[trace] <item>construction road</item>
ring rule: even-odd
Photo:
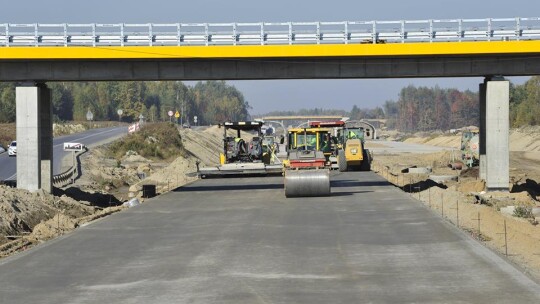
[[[332,180],[332,197],[285,199],[281,177],[212,179],[202,180],[91,224],[26,252],[0,261],[0,303],[540,303],[540,286],[500,257],[452,226],[409,196],[371,172],[334,173]]]

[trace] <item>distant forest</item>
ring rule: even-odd
[[[304,109],[297,111],[276,111],[264,114],[264,116],[286,115],[290,116],[297,115],[340,115],[349,117],[354,120],[365,119],[387,119],[387,127],[404,131],[413,131],[445,130],[467,126],[479,126],[479,99],[478,92],[462,91],[455,89],[442,89],[438,87],[431,88],[427,87],[418,87],[411,85],[401,89],[397,101],[386,101],[382,107],[370,108],[361,108],[356,105],[349,111],[330,109]],[[540,125],[540,77],[535,76],[522,85],[510,84],[510,122],[513,127],[529,125]]]
[[[198,82],[195,86],[187,86],[180,82],[79,82],[47,83],[52,90],[53,113],[56,121],[86,121],[86,112],[91,111],[95,120],[119,120],[117,109],[122,109],[122,120],[127,122],[136,121],[141,114],[149,121],[169,121],[168,111],[184,111],[183,118],[193,124],[193,117],[197,116],[198,124],[214,124],[228,120],[243,120],[248,117],[250,106],[240,91],[223,81]],[[0,83],[0,122],[15,122],[15,83]]]
[[[180,82],[134,82],[48,83],[53,93],[54,116],[57,121],[84,121],[88,110],[92,111],[95,120],[118,120],[117,109],[123,109],[122,120],[128,122],[137,120],[142,113],[149,121],[169,121],[168,111],[184,111],[183,117],[193,124],[193,117],[197,115],[199,124],[216,124],[228,120],[235,121],[249,119],[251,107],[239,90],[223,81],[200,82],[193,86],[187,86]],[[386,101],[383,106],[370,109],[354,105],[350,111],[335,109],[304,109],[296,111],[275,111],[261,115],[336,115],[347,116],[355,120],[370,118],[387,119],[387,127],[405,131],[445,130],[479,124],[479,98],[477,92],[425,87],[418,87],[411,85],[400,90],[397,101]],[[540,76],[534,76],[522,85],[510,84],[510,122],[513,127],[528,125],[540,125]],[[11,83],[0,83],[0,122],[15,122],[15,85]]]

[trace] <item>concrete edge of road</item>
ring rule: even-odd
[[[452,231],[461,236],[467,246],[476,254],[483,257],[486,260],[496,266],[499,270],[504,272],[511,276],[515,280],[526,286],[529,291],[539,296],[540,298],[540,291],[537,286],[540,285],[540,272],[538,278],[533,275],[531,271],[525,267],[513,261],[504,255],[495,248],[493,248],[486,243],[473,237],[464,230],[457,226],[447,218],[441,216],[441,214],[434,209],[430,208],[421,201],[412,196],[408,196],[411,200],[429,212],[435,217],[441,220],[443,224]],[[397,190],[406,194],[396,186],[393,187]],[[523,275],[530,280],[527,281],[523,279]]]

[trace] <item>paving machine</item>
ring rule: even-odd
[[[284,175],[285,197],[325,196],[330,195],[330,163],[325,156],[323,151],[328,144],[327,140],[330,133],[329,129],[315,128],[298,128],[288,130],[287,160],[283,162],[284,166]]]
[[[278,174],[282,173],[282,166],[274,153],[274,149],[270,147],[266,147],[263,135],[261,130],[263,122],[254,121],[248,121],[246,122],[226,122],[218,126],[224,130],[223,143],[223,152],[220,153],[220,165],[213,167],[197,168],[197,172],[200,177],[222,176],[231,175]],[[241,132],[246,132],[252,135],[251,139],[247,140],[241,136]],[[231,133],[236,133],[233,137]]]

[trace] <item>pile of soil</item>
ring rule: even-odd
[[[103,215],[118,211],[122,207],[117,207],[102,209],[92,206],[89,202],[76,200],[65,195],[55,196],[42,191],[31,192],[0,185],[0,228],[0,257],[6,256],[18,251],[23,250],[76,228],[80,225]]]

